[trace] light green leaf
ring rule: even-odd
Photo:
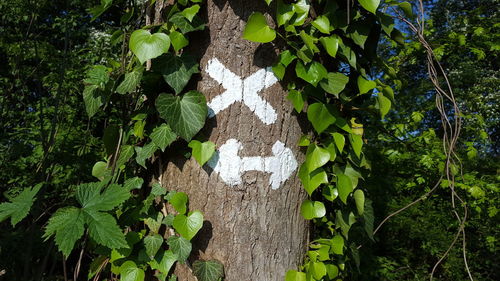
[[[331,201],[335,200],[338,196],[338,189],[333,187],[332,185],[328,185],[322,189],[322,196],[326,199],[330,201]]]
[[[120,168],[121,167],[128,162],[130,158],[134,155],[134,146],[130,145],[123,145],[122,147],[121,145],[120,153],[118,159],[116,163],[116,167]]]
[[[336,57],[336,54],[337,52],[340,39],[339,38],[337,35],[333,35],[329,37],[321,37],[319,40],[327,52],[331,57]]]
[[[299,178],[300,178],[306,192],[310,195],[322,184],[324,183],[328,183],[328,178],[326,173],[324,169],[320,168],[315,170],[311,173],[308,172],[308,167],[307,169],[306,163],[303,163],[300,168],[299,171]]]
[[[143,270],[137,267],[137,265],[132,261],[126,261],[121,265],[119,270],[120,274],[120,281],[144,281],[145,277],[145,274]]]
[[[322,280],[322,277],[326,275],[326,268],[324,263],[322,262],[312,262],[312,260],[309,264],[309,272],[311,273],[315,280]]]
[[[92,16],[90,22],[92,22],[105,12],[105,11],[111,7],[112,3],[113,0],[101,0],[100,3],[100,5],[97,5],[89,9],[89,11]]]
[[[268,7],[272,1],[273,0],[263,0],[267,3]],[[217,281],[217,280],[218,279],[214,280]]]
[[[342,152],[345,144],[345,137],[341,134],[336,132],[332,134],[335,143],[340,153]]]
[[[190,91],[183,96],[182,98],[167,94],[160,94],[156,101],[156,107],[162,118],[166,120],[174,131],[183,138],[188,141],[204,126],[208,111],[205,97],[201,93],[194,91]]]
[[[278,62],[278,63],[272,66],[273,73],[274,73],[279,80],[283,80],[286,71],[286,67],[282,64]]]
[[[364,211],[365,200],[365,196],[363,191],[359,189],[357,189],[354,193],[353,195],[355,200],[356,207],[359,214],[359,215],[363,215]]]
[[[360,74],[357,79],[357,83],[359,90],[360,94],[363,94],[368,93],[368,92],[376,87],[376,82],[369,80],[364,79]]]
[[[321,167],[327,163],[330,159],[330,153],[325,149],[320,147],[313,143],[313,144],[309,145],[309,146],[306,153],[306,160],[305,162],[308,168],[308,172],[310,173],[320,167]]]
[[[347,204],[347,198],[348,196],[353,190],[351,179],[347,176],[343,174],[337,174],[337,187],[339,195],[339,197],[344,204]]]
[[[326,264],[326,268],[328,277],[330,280],[334,280],[338,275],[339,270],[338,267],[332,264]]]
[[[276,17],[277,19],[278,26],[281,26],[285,24],[292,18],[295,13],[294,9],[292,5],[286,4],[282,0],[278,0]]]
[[[330,32],[330,23],[327,17],[323,15],[322,15],[318,17],[311,23],[314,27],[315,27],[321,32],[325,34],[329,34]]]
[[[199,211],[193,211],[195,212],[190,212],[188,216],[180,214],[175,217],[173,222],[173,226],[177,233],[188,240],[191,240],[198,232],[202,228],[203,224],[203,214]]]
[[[188,45],[189,44],[189,40],[181,33],[176,31],[171,31],[173,32],[170,32],[169,36],[171,40],[172,46],[173,46],[175,51],[177,52]]]
[[[380,3],[380,0],[359,0],[359,2],[363,8],[370,12],[374,14],[376,14],[376,11]]]
[[[10,201],[12,202],[7,202],[0,204],[0,222],[10,217],[11,219],[11,224],[13,227],[29,214],[29,212],[35,199],[35,196],[38,192],[42,186],[41,182],[32,188],[26,188],[17,196]]]
[[[92,175],[100,180],[102,180],[107,176],[111,174],[111,171],[107,169],[107,163],[102,161],[99,161],[95,163],[92,169]]]
[[[408,2],[405,1],[397,4],[403,11],[406,17],[410,19],[414,18],[413,10],[412,9],[412,5]]]
[[[174,254],[177,255],[179,262],[184,263],[187,259],[189,256],[192,249],[192,245],[191,242],[183,237],[176,236],[172,236],[168,238],[167,243]]]
[[[140,82],[142,77],[142,71],[136,70],[126,74],[125,75],[124,79],[116,89],[116,92],[123,95],[127,93],[131,93],[136,89]]]
[[[390,111],[391,105],[391,101],[383,95],[379,93],[377,96],[377,99],[381,116],[382,120],[384,118],[386,114]]]
[[[173,196],[169,198],[169,202],[179,214],[185,214],[187,210],[188,197],[186,193],[182,192],[176,192]]]
[[[326,210],[324,205],[322,202],[318,201],[305,200],[301,205],[301,213],[305,219],[321,218],[322,217],[326,214]]]
[[[315,37],[308,34],[303,30],[302,30],[299,35],[307,47],[313,54],[319,52],[319,50],[317,46],[316,45],[317,40]]]
[[[312,143],[311,142],[310,136],[306,135],[303,135],[299,140],[297,145],[300,146],[308,146]]]
[[[272,41],[276,38],[276,33],[274,29],[270,28],[267,23],[267,21],[263,14],[257,12],[253,12],[250,16],[243,32],[243,39],[246,39],[255,42],[263,43],[267,43]]]
[[[73,207],[59,209],[49,220],[43,236],[46,240],[55,233],[55,240],[56,244],[65,257],[68,257],[73,249],[76,241],[83,236],[84,230],[84,218],[81,209]]]
[[[339,255],[343,255],[344,241],[343,237],[340,235],[335,235],[332,239],[331,241],[333,253]]]
[[[202,142],[196,140],[192,140],[188,145],[192,150],[192,155],[199,164],[201,166],[203,166],[213,155],[215,151],[215,145],[214,143],[210,141]]]
[[[200,261],[198,260],[193,263],[193,274],[197,277],[198,281],[217,281],[221,280],[224,276],[223,265],[219,262],[214,260],[206,261]]]
[[[146,254],[148,255],[150,259],[153,259],[163,243],[163,238],[162,236],[158,234],[153,234],[155,235],[149,235],[144,238],[144,245],[146,250]]]
[[[362,137],[359,135],[354,134],[350,134],[349,136],[349,140],[353,149],[353,150],[358,158],[361,156],[361,152],[363,143]]]
[[[301,112],[304,106],[306,99],[302,92],[293,89],[291,90],[290,90],[287,96],[287,99],[291,101],[296,111],[299,113]]]
[[[162,74],[165,81],[174,89],[176,94],[181,93],[184,88],[187,84],[191,78],[194,73],[199,73],[199,66],[195,59],[187,54],[183,54],[179,56],[171,54],[167,54],[159,58],[153,66],[153,69],[157,72]]]
[[[169,125],[168,125],[164,123],[154,129],[150,136],[152,142],[163,151],[164,151],[166,147],[172,143],[177,137],[177,136],[172,130]]]
[[[336,117],[331,113],[329,109],[325,104],[321,103],[314,103],[308,107],[307,114],[308,119],[311,123],[316,131],[320,133],[327,129],[331,125],[335,123]]]
[[[167,34],[162,33],[158,33],[152,34],[146,30],[139,29],[133,32],[130,37],[129,46],[130,50],[136,55],[141,63],[143,63],[146,61],[157,57],[168,51],[170,44],[170,39]]]
[[[326,80],[327,81],[323,80],[319,83],[323,90],[338,97],[338,96],[344,89],[346,85],[349,81],[349,77],[341,73],[327,73],[329,74],[326,76]]]
[[[286,50],[282,52],[281,52],[278,57],[278,61],[286,67],[297,58],[290,50]]]
[[[167,250],[156,256],[155,259],[149,262],[148,263],[153,270],[158,270],[162,273],[164,274],[168,274],[171,268],[177,260],[177,255],[172,252],[174,251],[170,250]]]
[[[86,222],[88,226],[90,237],[94,240],[99,244],[107,247],[112,249],[119,248],[124,248],[128,247],[122,231],[116,222],[116,220],[110,214],[94,211],[88,211],[84,209],[83,212]]]
[[[200,8],[201,7],[197,4],[183,10],[181,13],[185,18],[189,20],[189,22],[192,22],[195,15],[199,12]]]
[[[285,281],[306,281],[306,274],[302,272],[298,272],[294,270],[288,270],[285,277]]]
[[[350,25],[348,30],[349,34],[349,37],[359,46],[364,49],[366,40],[367,40],[370,32],[370,25],[369,25],[365,22],[357,22]]]
[[[306,66],[300,61],[298,61],[295,68],[296,72],[296,75],[300,78],[316,87],[319,81],[326,77],[328,73],[326,69],[321,63],[314,61]]]

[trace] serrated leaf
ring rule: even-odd
[[[308,120],[312,123],[313,127],[318,133],[322,133],[325,130],[331,125],[335,123],[336,117],[331,113],[329,109],[325,104],[321,103],[314,103],[308,107],[307,114]]]
[[[295,68],[296,72],[296,75],[300,78],[316,87],[319,82],[320,81],[327,76],[328,73],[326,69],[321,63],[314,61],[306,66],[300,61],[298,61]]]
[[[168,51],[170,44],[170,39],[167,34],[162,33],[158,33],[152,34],[146,30],[140,29],[134,31],[131,35],[129,43],[129,47],[131,51],[135,54],[141,63],[141,64],[150,59],[158,57],[164,53]]]
[[[199,281],[217,281],[224,277],[223,265],[220,262],[212,260],[208,261],[200,261],[198,260],[193,263],[193,272]]]
[[[300,209],[302,216],[306,219],[320,218],[324,216],[325,216],[326,212],[325,206],[322,202],[318,201],[305,200],[301,205]]]
[[[184,263],[187,259],[189,256],[192,249],[192,245],[190,241],[182,237],[176,236],[172,236],[168,238],[167,243],[174,254],[176,254],[178,258],[179,262]]]
[[[75,242],[83,236],[84,230],[84,217],[81,209],[73,207],[59,209],[49,220],[45,230],[44,237],[46,241],[51,236],[55,234],[55,240],[56,244],[65,257],[68,257],[74,247]]]
[[[320,86],[321,86],[323,90],[338,97],[338,96],[345,88],[345,87],[349,81],[349,77],[341,73],[328,73],[327,77],[326,75],[326,81],[325,79],[320,82]]]
[[[201,93],[194,91],[190,91],[183,96],[182,98],[167,94],[160,94],[155,103],[156,107],[162,118],[166,120],[172,129],[180,136],[187,141],[188,141],[204,126],[208,111],[205,97]]]
[[[359,2],[363,8],[372,13],[375,14],[378,7],[380,3],[380,0],[359,0]]]
[[[89,85],[93,85],[100,89],[104,89],[109,80],[109,73],[107,68],[103,65],[94,65],[93,67],[86,72],[86,78],[84,79],[84,83]]]
[[[144,238],[144,245],[146,250],[146,254],[148,255],[150,259],[153,259],[163,243],[163,238],[162,236],[158,234],[153,234],[155,235],[149,235]]]
[[[113,184],[106,188],[102,194],[100,192],[101,188],[94,184],[83,184],[78,186],[77,191],[77,198],[81,204],[83,209],[87,210],[100,211],[107,211],[111,210],[130,198],[130,194],[129,190],[117,184]]]
[[[339,195],[339,197],[344,204],[348,203],[347,202],[347,198],[352,191],[353,189],[351,179],[347,176],[343,174],[337,174],[337,187]]]
[[[254,12],[249,16],[247,23],[243,32],[243,38],[254,42],[265,43],[270,42],[274,40],[276,36],[275,30],[269,27],[266,19],[263,14],[258,12]]]
[[[85,106],[86,111],[89,118],[93,117],[99,110],[100,107],[103,103],[103,99],[101,95],[98,90],[98,86],[94,85],[89,85],[84,88],[83,94],[83,98]]]
[[[172,143],[177,137],[177,136],[170,127],[170,126],[164,123],[157,127],[156,127],[150,135],[151,141],[158,147],[163,151],[164,151],[166,147]]]
[[[142,71],[136,70],[133,71],[125,74],[125,75],[124,79],[116,89],[116,92],[120,94],[132,93],[136,89],[140,82],[142,77]]]
[[[10,201],[12,202],[8,202],[0,204],[0,222],[10,217],[11,219],[11,224],[13,227],[23,219],[27,216],[33,204],[36,195],[42,186],[41,182],[32,188],[26,188],[17,196]]]
[[[210,141],[202,142],[196,140],[192,140],[188,145],[192,150],[192,155],[199,164],[201,166],[203,166],[213,155],[215,151],[215,145],[214,143]]]
[[[175,217],[173,222],[173,226],[177,233],[188,240],[191,240],[198,232],[202,228],[203,224],[203,214],[198,211],[193,211],[188,214],[188,216],[180,214]]]
[[[116,221],[110,214],[94,211],[90,211],[84,210],[83,214],[84,214],[86,223],[88,224],[89,236],[99,244],[107,247],[112,249],[119,248],[124,248],[128,247],[123,233]]]
[[[154,70],[162,75],[164,79],[174,90],[176,94],[181,93],[184,88],[187,84],[191,78],[194,73],[199,73],[199,66],[195,59],[187,54],[183,54],[179,56],[172,54],[167,54],[158,59],[153,67]]]
[[[186,193],[182,192],[176,192],[173,196],[169,198],[169,202],[179,214],[185,214],[187,210],[188,197]]]
[[[144,281],[145,277],[145,273],[142,269],[138,268],[136,264],[132,261],[126,261],[121,265],[119,270],[120,274],[120,281]]]

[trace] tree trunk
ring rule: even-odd
[[[209,1],[207,9],[208,32],[210,41],[200,61],[201,79],[196,87],[204,94],[216,115],[208,120],[203,132],[219,151],[224,143],[228,154],[218,152],[219,167],[215,166],[215,160],[201,168],[193,159],[169,159],[161,178],[162,185],[169,189],[188,193],[190,210],[201,210],[204,214],[205,222],[203,228],[193,240],[192,262],[197,259],[220,261],[224,265],[226,281],[266,281],[283,280],[287,269],[296,269],[302,262],[308,239],[308,225],[300,214],[300,205],[306,195],[297,176],[298,164],[302,162],[305,154],[296,147],[300,136],[308,131],[300,127],[299,120],[286,96],[286,92],[270,72],[264,72],[264,68],[270,66],[277,55],[270,44],[262,45],[241,39],[245,24],[252,11],[264,12],[267,7],[264,1]],[[215,98],[227,90],[241,98],[226,108],[221,107],[231,94],[217,102]],[[176,270],[179,280],[196,280],[186,265],[179,265]],[[264,101],[255,101],[247,93],[257,93]],[[270,104],[259,107],[265,101]],[[253,78],[242,81],[253,74]],[[291,149],[292,155],[285,153]],[[271,171],[277,172],[271,177]],[[241,150],[237,150],[238,142]]]

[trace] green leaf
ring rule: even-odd
[[[195,15],[199,12],[200,8],[201,7],[197,4],[183,10],[181,13],[185,18],[189,20],[189,22],[192,22]]]
[[[342,152],[345,144],[345,137],[341,134],[336,132],[332,134],[335,143],[340,153]]]
[[[263,0],[267,3],[268,7],[272,1],[273,0]],[[215,281],[217,281],[216,279]]]
[[[86,111],[89,118],[93,117],[99,110],[100,106],[103,104],[102,97],[98,90],[98,86],[94,85],[89,85],[84,88],[83,94],[83,98],[85,106]]]
[[[171,268],[177,260],[177,255],[172,252],[174,251],[170,250],[167,250],[156,256],[154,260],[153,260],[148,263],[153,270],[159,270],[161,273],[168,274]]]
[[[121,145],[120,153],[118,159],[116,163],[116,167],[121,167],[128,162],[130,158],[134,155],[134,146],[130,145],[123,145],[122,147]]]
[[[390,36],[395,25],[393,18],[391,16],[384,13],[379,13],[379,22],[381,23],[382,29],[386,34]]]
[[[109,74],[108,70],[106,66],[100,65],[94,65],[93,67],[86,72],[86,78],[84,79],[84,83],[89,85],[93,85],[100,89],[105,89],[105,87],[109,80]]]
[[[360,94],[363,94],[368,93],[368,92],[376,87],[376,82],[369,80],[364,79],[360,74],[357,79],[357,83],[359,90]]]
[[[328,178],[326,173],[323,168],[321,168],[317,169],[310,173],[308,171],[306,164],[302,164],[299,170],[299,178],[300,178],[306,192],[310,195],[322,184],[324,183],[328,183]]]
[[[295,13],[293,6],[288,4],[284,4],[283,0],[278,0],[277,7],[277,11],[276,15],[277,21],[278,26],[281,26],[285,24],[292,18]]]
[[[100,191],[101,187],[94,183],[90,184],[82,184],[78,186],[77,191],[77,199],[81,204],[83,209],[87,210],[100,211],[107,211],[111,210],[125,201],[130,198],[130,194],[129,190],[117,184],[113,184],[106,188],[106,189],[101,195]]]
[[[309,145],[309,146],[306,153],[306,160],[305,162],[308,168],[308,172],[310,173],[320,167],[321,167],[327,163],[330,159],[330,153],[325,149],[320,147],[313,143],[313,144]]]
[[[321,103],[314,103],[308,107],[307,114],[308,119],[311,123],[316,131],[320,133],[327,129],[331,125],[335,123],[336,117],[331,113],[329,109],[325,104]]]
[[[340,41],[338,36],[337,35],[333,35],[329,37],[321,37],[319,40],[327,52],[331,57],[336,57],[337,50],[338,50],[339,41]]]
[[[338,96],[344,89],[346,85],[349,81],[349,77],[341,73],[329,73],[326,77],[326,81],[324,80],[320,82],[320,86],[321,86],[323,90],[338,97]]]
[[[347,176],[343,174],[337,174],[337,187],[339,195],[339,197],[344,204],[347,204],[347,198],[348,196],[353,190],[351,179]]]
[[[357,22],[355,23],[350,25],[348,30],[349,36],[354,42],[356,44],[362,48],[364,49],[366,40],[367,40],[370,32],[370,25],[366,22]]]
[[[178,259],[181,263],[185,262],[189,256],[192,249],[192,245],[191,242],[183,237],[176,236],[172,236],[168,238],[167,243],[172,251],[173,253],[177,255]]]
[[[85,217],[85,220],[88,226],[90,237],[94,240],[99,244],[107,247],[111,249],[120,248],[124,248],[128,247],[122,231],[116,222],[116,220],[110,214],[94,211],[89,211],[84,209],[83,213]]]
[[[287,96],[287,99],[291,101],[296,111],[299,113],[301,112],[304,106],[306,99],[302,92],[295,90],[291,89],[293,90],[290,90]]]
[[[390,111],[391,105],[391,101],[383,95],[379,93],[377,96],[377,99],[381,116],[382,120],[384,118],[386,114]]]
[[[285,50],[279,54],[278,61],[286,67],[297,58],[290,50]]]
[[[104,131],[103,138],[103,142],[105,147],[106,155],[111,155],[115,153],[120,135],[119,131],[119,127],[115,125],[109,125]]]
[[[203,224],[203,214],[198,211],[193,211],[195,212],[190,212],[188,216],[180,214],[175,217],[173,222],[173,226],[177,233],[188,240],[191,240],[198,232],[202,228]]]
[[[300,61],[298,61],[295,68],[297,76],[300,78],[316,87],[319,81],[326,77],[328,73],[326,69],[321,63],[314,61],[306,66]]]
[[[46,240],[55,233],[55,242],[59,249],[65,257],[68,257],[74,247],[76,241],[83,236],[84,230],[84,218],[81,209],[73,207],[59,209],[49,220],[45,229],[44,238]]]
[[[204,30],[205,26],[202,20],[201,20],[196,16],[190,21],[180,12],[173,15],[169,18],[169,21],[178,27],[181,31],[184,34],[195,31]]]
[[[309,272],[312,273],[313,276],[315,280],[322,280],[322,277],[326,275],[326,268],[324,263],[322,262],[312,262],[312,260],[309,264]]]
[[[332,249],[333,253],[339,255],[343,255],[344,241],[343,237],[340,235],[336,235],[331,239]]]
[[[333,187],[332,185],[328,185],[322,189],[322,196],[326,199],[330,201],[331,201],[335,200],[338,196],[338,189]]]
[[[215,145],[214,143],[210,141],[202,142],[196,140],[192,140],[188,145],[192,150],[192,155],[199,164],[201,166],[203,166],[213,155],[215,151]]]
[[[157,57],[168,51],[170,44],[170,40],[169,36],[163,33],[158,33],[152,34],[146,30],[139,29],[133,32],[130,37],[129,46],[130,50],[135,54],[141,63],[141,64],[150,59],[156,58]]]
[[[338,267],[332,264],[326,264],[326,268],[328,277],[330,280],[334,280],[338,275],[339,270]]]
[[[193,263],[193,274],[197,277],[198,281],[217,281],[221,280],[224,276],[223,265],[219,262],[214,260],[206,261],[200,261],[198,260]]]
[[[376,11],[380,3],[380,0],[359,0],[359,2],[363,8],[370,12],[374,14],[376,14]]]
[[[32,188],[26,188],[17,196],[10,201],[12,202],[8,202],[0,204],[0,222],[10,217],[11,219],[11,224],[13,227],[29,214],[29,212],[35,199],[35,196],[39,191],[42,186],[41,182]]]
[[[156,151],[158,148],[155,143],[151,142],[142,147],[136,146],[135,149],[137,155],[136,156],[136,162],[143,167],[146,168],[146,164],[145,161],[153,156]]]
[[[243,32],[243,39],[246,39],[255,42],[263,43],[267,43],[272,41],[276,38],[276,33],[274,29],[270,28],[267,23],[267,21],[263,14],[257,12],[253,12],[250,16]]]
[[[136,264],[132,261],[126,261],[121,265],[119,270],[120,274],[120,281],[144,281],[145,277],[145,273],[142,269],[138,268]]]
[[[366,199],[364,208],[365,210],[363,215],[364,229],[368,236],[373,242],[374,240],[373,236],[374,218],[374,211],[372,206],[372,202],[370,199]]]
[[[340,52],[343,57],[348,61],[349,65],[353,67],[355,69],[357,69],[357,60],[356,53],[348,46],[343,44],[339,44],[340,48]]]
[[[164,123],[154,129],[150,136],[152,142],[163,151],[165,151],[165,148],[173,142],[177,137],[177,136],[172,130],[169,125],[168,125]]]
[[[342,233],[345,238],[348,239],[348,234],[351,227],[356,221],[354,214],[351,212],[347,215],[343,214],[342,211],[338,210],[336,212],[335,226],[340,226],[341,230]]]
[[[319,52],[319,50],[317,46],[316,45],[317,40],[315,37],[308,34],[303,30],[302,30],[299,35],[307,47],[313,54]]]
[[[321,32],[325,34],[329,34],[330,32],[330,23],[327,17],[323,15],[322,15],[318,17],[311,23],[314,27],[315,27]]]
[[[153,234],[155,235],[150,235],[145,237],[144,239],[144,243],[146,251],[146,254],[150,257],[148,258],[153,259],[163,243],[163,238],[162,236],[158,234]]]
[[[199,65],[193,57],[186,54],[183,54],[179,56],[172,54],[167,54],[158,59],[153,67],[155,71],[162,74],[165,81],[174,89],[176,94],[181,93],[184,88],[187,84],[191,78],[194,73],[199,73]]]
[[[112,3],[113,0],[101,0],[100,3],[100,5],[97,5],[89,9],[89,11],[92,16],[90,22],[92,22],[105,12],[105,11],[111,7]]]
[[[111,174],[111,171],[107,169],[107,163],[102,161],[100,161],[95,163],[92,169],[92,175],[100,180],[102,180],[107,176]]]
[[[160,94],[156,101],[156,107],[161,117],[167,121],[171,127],[176,133],[187,141],[189,141],[204,125],[208,111],[205,97],[201,93],[194,91],[190,91],[183,96],[182,98],[167,94]]]
[[[413,10],[412,9],[412,5],[408,2],[405,1],[397,4],[403,11],[406,17],[410,19],[414,18]]]
[[[304,218],[307,219],[320,218],[324,216],[325,216],[326,212],[325,206],[322,202],[318,201],[305,200],[301,205],[300,211]]]
[[[349,140],[353,149],[353,150],[358,158],[361,156],[361,152],[363,143],[362,137],[359,135],[354,134],[350,134],[349,136]]]
[[[298,272],[294,270],[288,270],[285,277],[285,281],[306,281],[306,274],[302,272]]]
[[[363,215],[364,211],[365,200],[365,196],[363,191],[359,189],[357,189],[354,193],[353,195],[355,200],[356,207],[359,215]]]
[[[116,92],[123,95],[127,93],[131,93],[136,89],[140,82],[142,77],[142,71],[136,70],[126,74],[125,75],[124,79],[116,89]]]
[[[188,45],[189,44],[189,40],[181,33],[176,31],[171,31],[173,32],[170,32],[169,36],[171,40],[172,45],[175,51],[177,52]]]
[[[185,214],[187,210],[188,197],[186,193],[182,192],[177,192],[168,200],[169,202],[179,214]]]
[[[123,188],[129,190],[129,191],[135,189],[141,189],[142,186],[144,182],[143,178],[135,177],[126,180],[123,185]]]

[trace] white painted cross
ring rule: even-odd
[[[212,99],[208,104],[209,112],[209,117],[213,117],[218,113],[236,102],[242,102],[253,112],[258,116],[261,121],[267,125],[272,124],[277,120],[277,113],[271,105],[260,97],[258,93],[263,90],[275,84],[278,80],[270,69],[261,69],[248,77],[243,79],[229,70],[217,59],[213,58],[207,64],[206,71],[212,78],[224,87],[226,91]]]
[[[280,188],[281,183],[286,181],[297,168],[297,162],[291,150],[285,146],[282,142],[278,141],[273,145],[272,150],[273,156],[265,157],[242,157],[238,156],[238,152],[242,149],[242,143],[235,139],[229,139],[226,143],[221,146],[214,156],[209,160],[208,165],[218,173],[222,180],[227,184],[234,186],[242,183],[242,175],[247,171],[260,171],[270,173],[269,184],[273,190]]]

